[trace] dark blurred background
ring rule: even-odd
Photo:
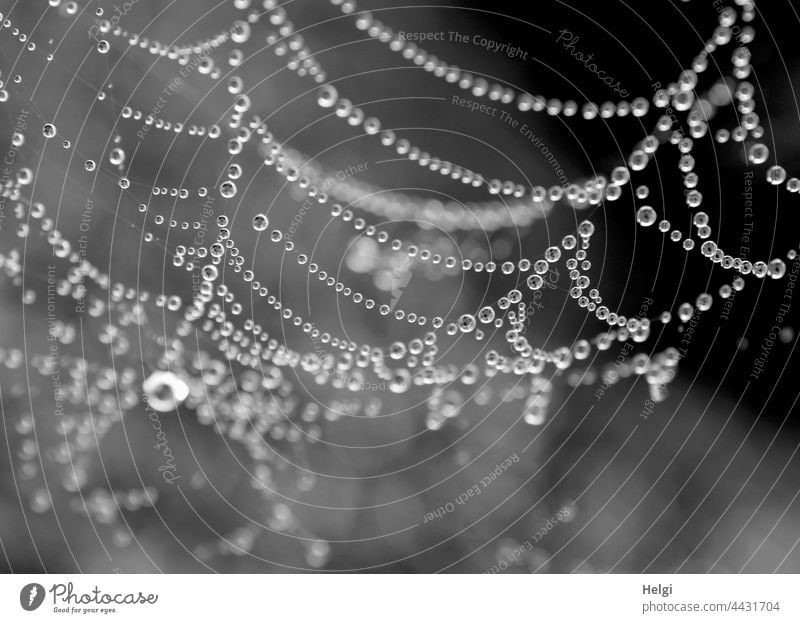
[[[246,453],[184,408],[160,417],[184,476],[180,492],[162,480],[152,448],[152,430],[140,404],[127,412],[95,449],[87,449],[86,482],[77,493],[62,486],[73,466],[53,452],[60,440],[47,379],[9,362],[0,372],[5,445],[0,481],[0,562],[6,571],[169,572],[269,572],[299,570],[406,572],[800,571],[796,339],[791,331],[775,344],[757,381],[749,378],[785,290],[785,282],[750,279],[724,318],[716,294],[731,275],[636,224],[630,189],[616,202],[577,212],[560,205],[530,226],[493,232],[446,233],[400,222],[388,226],[394,236],[497,262],[538,255],[588,217],[595,221],[591,273],[607,304],[634,315],[645,297],[656,299],[650,310],[673,309],[704,291],[714,294],[718,304],[702,317],[666,399],[640,418],[648,393],[643,378],[622,380],[597,398],[595,386],[572,387],[566,374],[556,377],[545,427],[522,422],[523,401],[502,399],[516,379],[494,379],[477,398],[469,387],[453,386],[460,413],[437,431],[426,428],[428,391],[351,393],[292,377],[301,405],[320,404],[322,441],[290,443],[283,434],[268,436],[277,493],[268,501],[253,491]],[[189,274],[172,266],[170,248],[191,242],[191,233],[152,225],[151,214],[196,221],[203,201],[195,195],[184,201],[149,196],[150,186],[214,187],[230,160],[222,144],[152,131],[135,149],[140,122],[116,122],[123,105],[150,111],[179,66],[113,36],[104,56],[87,35],[99,2],[79,3],[78,15],[28,2],[3,2],[2,13],[37,43],[38,54],[19,54],[22,46],[6,27],[0,33],[0,69],[8,93],[2,142],[9,146],[20,109],[32,110],[16,164],[37,171],[32,190],[67,238],[77,240],[87,195],[94,198],[88,259],[130,287],[191,297]],[[582,49],[632,94],[652,97],[653,83],[674,81],[717,25],[718,7],[710,2],[465,2],[407,6],[364,0],[358,5],[399,31],[477,34],[527,51],[527,58],[512,58],[469,44],[430,40],[422,47],[470,72],[487,74],[529,92],[570,99],[615,100],[619,97],[555,41],[561,29],[579,35]],[[341,92],[427,150],[493,177],[558,183],[549,165],[520,133],[491,118],[451,105],[451,95],[463,93],[369,39],[327,2],[295,0],[284,7]],[[289,72],[265,45],[256,23],[239,68],[254,107],[278,138],[332,170],[368,164],[360,179],[389,188],[415,188],[418,195],[478,202],[486,195],[392,158],[377,142],[322,114],[310,83]],[[298,200],[251,150],[234,159],[246,170],[236,198],[215,200],[213,219],[223,212],[263,283],[326,330],[380,346],[416,335],[418,331],[341,300],[282,257],[263,237],[256,248],[249,222],[268,205],[271,222],[286,229],[297,211]],[[755,218],[750,258],[772,259],[797,246],[797,198],[765,182],[766,167],[748,164],[744,144],[715,145],[708,136],[695,147],[703,199],[718,242],[735,254],[743,231],[745,174],[752,170]],[[798,156],[798,16],[790,1],[759,3],[751,78],[770,156],[793,174]],[[623,163],[630,149],[651,129],[655,116],[594,122],[521,112],[504,107],[540,135],[575,182]],[[243,15],[231,3],[141,0],[120,21],[124,28],[163,42],[187,44],[218,34]],[[504,295],[511,281],[498,275],[443,276],[418,266],[402,294],[403,307],[427,314],[463,313]],[[353,229],[321,211],[308,214],[294,240],[347,283],[387,304],[391,294],[375,273],[388,268],[374,257],[367,272],[353,271]],[[42,299],[22,309],[20,287],[4,280],[1,348],[46,353],[47,310]],[[530,340],[550,347],[592,337],[601,329],[560,290],[552,290],[529,332]],[[222,123],[231,99],[224,84],[195,73],[186,78],[160,114],[198,124]],[[691,227],[674,148],[663,146],[655,170],[634,179],[650,185],[652,205],[686,231]],[[153,310],[147,330],[128,333],[132,346],[113,361],[144,376],[158,368],[155,337],[175,330]],[[81,328],[81,337],[61,350],[110,367],[103,318],[82,317],[66,306],[58,317]],[[520,457],[485,493],[433,522],[424,518],[471,488],[511,455]],[[34,237],[25,240],[26,287],[45,286],[50,248]],[[257,320],[298,351],[314,349],[307,336],[264,311]],[[101,492],[146,488],[158,499],[138,510],[112,504]],[[129,153],[131,191],[121,193],[107,152],[119,143]],[[716,53],[698,92],[729,72],[731,45]],[[672,325],[640,349],[655,353],[682,340]],[[354,399],[379,416],[334,417],[342,401]],[[3,253],[22,244],[7,213],[1,234]],[[475,344],[460,339],[449,353],[461,364],[475,356]],[[710,127],[734,127],[737,112],[721,109]],[[45,143],[39,127],[55,118],[59,139]],[[226,74],[231,43],[212,54]],[[88,157],[101,163],[97,176],[83,170]],[[39,504],[44,481],[50,483],[52,499]],[[24,443],[35,420],[37,448]],[[596,362],[612,361],[620,351],[617,344]],[[69,417],[86,422],[80,400]],[[150,201],[147,216],[136,205]]]

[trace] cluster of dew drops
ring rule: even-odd
[[[579,210],[619,200],[628,189],[637,202],[636,224],[657,230],[683,251],[719,265],[732,276],[717,292],[721,300],[744,288],[747,279],[785,278],[784,257],[752,261],[732,255],[714,241],[710,216],[702,210],[702,177],[693,153],[695,142],[706,139],[744,149],[751,164],[764,167],[764,179],[790,193],[800,192],[800,180],[770,160],[752,83],[749,46],[755,38],[753,3],[739,0],[718,14],[718,25],[687,69],[652,96],[617,102],[579,102],[520,92],[464,71],[404,39],[351,0],[330,0],[354,25],[404,59],[474,97],[513,106],[520,113],[625,123],[628,116],[652,127],[618,167],[562,188],[491,178],[431,154],[346,98],[289,18],[290,8],[273,1],[233,0],[246,17],[204,40],[179,47],[128,31],[96,9],[97,55],[124,48],[197,70],[191,77],[209,90],[222,82],[233,104],[221,123],[207,126],[164,117],[126,105],[117,111],[116,132],[106,158],[80,155],[85,173],[110,175],[143,216],[142,239],[167,254],[177,274],[200,275],[200,286],[189,301],[176,294],[155,293],[113,280],[57,228],[51,208],[30,199],[34,172],[20,165],[1,187],[6,204],[14,206],[16,240],[38,235],[50,245],[58,266],[53,283],[27,278],[24,247],[7,248],[6,222],[0,267],[28,305],[54,296],[85,311],[86,319],[101,326],[94,339],[111,354],[111,363],[69,354],[72,345],[93,335],[78,323],[48,316],[49,352],[29,356],[20,348],[2,348],[6,368],[34,370],[54,386],[57,408],[56,437],[45,458],[64,465],[62,486],[74,510],[111,527],[115,546],[128,547],[135,540],[123,513],[156,504],[157,486],[118,491],[93,485],[91,463],[102,438],[130,412],[148,412],[160,418],[184,409],[219,434],[242,445],[253,462],[251,485],[266,502],[266,529],[299,535],[309,567],[325,566],[331,546],[307,532],[277,490],[276,474],[299,462],[295,484],[300,493],[314,486],[314,472],[303,467],[307,446],[322,440],[324,423],[350,416],[382,414],[385,401],[359,391],[367,383],[383,382],[392,394],[425,391],[426,426],[432,432],[458,420],[468,402],[485,408],[493,399],[521,403],[519,418],[532,426],[545,425],[558,378],[573,386],[615,382],[633,375],[645,378],[652,400],[664,400],[680,360],[678,349],[633,353],[621,366],[594,362],[615,344],[648,342],[653,326],[683,323],[712,308],[716,298],[706,291],[670,310],[633,316],[609,308],[591,274],[594,224],[587,219],[534,257],[498,260],[477,245],[457,247],[450,236],[433,236],[429,227],[401,240],[369,220],[426,221],[447,232],[500,230],[532,224],[553,209]],[[164,231],[197,233],[206,224],[167,217],[156,209],[158,197],[199,203],[215,195],[233,201],[248,171],[242,156],[250,154],[288,183],[300,197],[352,229],[353,243],[345,264],[354,272],[373,272],[378,290],[399,264],[435,280],[469,273],[498,273],[512,284],[502,297],[454,319],[426,315],[423,310],[379,303],[379,294],[362,293],[299,246],[262,211],[246,219],[256,235],[348,303],[417,329],[418,337],[385,345],[361,343],[317,329],[316,320],[286,306],[268,287],[270,266],[254,265],[233,237],[233,218],[217,215],[203,243],[164,244]],[[326,171],[284,141],[252,109],[244,79],[234,72],[246,59],[242,47],[255,37],[313,88],[316,103],[334,122],[348,125],[392,154],[417,163],[422,170],[486,192],[486,200],[469,204],[449,203],[388,191]],[[161,186],[127,175],[131,148],[160,134],[217,145],[231,158],[218,186],[194,188]],[[603,327],[595,336],[553,348],[530,343],[525,322],[554,270],[567,275],[564,293]],[[686,206],[693,211],[692,231],[681,231],[648,203],[651,188],[634,180],[654,161],[656,152],[672,149],[685,187]],[[42,472],[41,428],[31,412],[17,418],[19,479],[30,484],[30,508],[39,514],[52,509],[52,492]],[[238,292],[242,285],[287,329],[305,334],[313,347],[299,353],[263,327]],[[263,528],[248,525],[194,550],[200,559],[252,551]],[[49,68],[57,60],[1,14],[2,36],[17,39],[26,54],[42,55]],[[41,118],[42,141],[73,149],[72,129]],[[731,73],[702,90],[701,79],[713,54],[728,55]],[[465,339],[478,354],[469,364],[447,360],[448,342]],[[716,110],[734,105],[740,113],[736,127],[711,129]],[[333,387],[338,398],[325,404],[303,397],[305,384]],[[0,102],[11,105],[24,77],[14,74],[9,85],[0,80]],[[78,19],[78,3],[49,0],[50,8],[67,19]],[[185,486],[201,490],[208,483],[200,472],[187,475]],[[27,127],[13,130],[12,150],[25,147]],[[108,83],[97,94],[98,104],[112,100]],[[145,366],[119,364],[142,355]]]

